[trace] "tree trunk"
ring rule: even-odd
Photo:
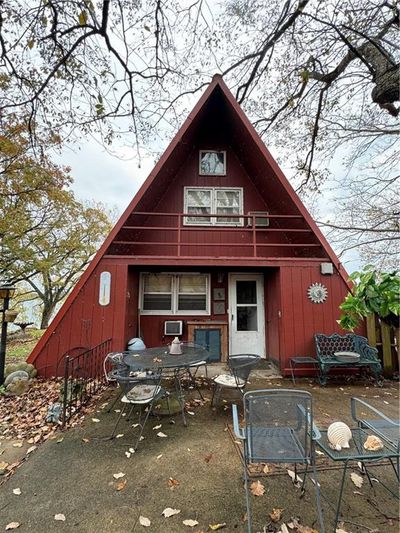
[[[48,302],[44,302],[41,319],[40,329],[45,329],[48,327],[50,320],[55,308],[56,307]]]

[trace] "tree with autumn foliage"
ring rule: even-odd
[[[111,228],[109,214],[101,204],[83,204],[76,199],[69,187],[72,181],[69,170],[54,164],[45,153],[35,154],[30,145],[27,125],[10,119],[0,138],[0,208],[2,215],[0,222],[0,276],[3,280],[14,284],[20,283],[27,299],[31,300],[33,295],[40,300],[41,314],[41,328],[46,328],[57,306],[67,295]],[[58,139],[48,139],[47,144],[54,144]]]

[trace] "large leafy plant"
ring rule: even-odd
[[[347,295],[343,303],[339,306],[343,313],[338,322],[343,329],[352,331],[357,327],[361,320],[371,314],[376,313],[380,319],[390,324],[394,324],[398,325],[398,318],[400,314],[400,277],[397,271],[390,273],[382,273],[375,270],[370,266],[366,266],[363,272],[355,272],[350,276],[350,280],[354,285],[352,292]]]

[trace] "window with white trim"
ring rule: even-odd
[[[184,220],[185,225],[216,225],[225,226],[230,225],[239,226],[243,226],[243,218],[234,217],[233,215],[243,213],[243,188],[220,188],[184,187],[184,210],[187,215]],[[212,216],[210,215],[228,215],[226,216]]]
[[[208,274],[164,274],[142,273],[141,278],[141,314],[168,315],[206,315],[210,314],[210,279]]]

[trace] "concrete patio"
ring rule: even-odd
[[[114,531],[120,533],[144,531],[180,533],[186,531],[207,532],[210,525],[226,523],[223,532],[246,532],[244,495],[239,447],[231,436],[228,426],[231,422],[230,400],[211,411],[208,401],[204,405],[189,404],[188,425],[185,429],[178,414],[172,424],[170,417],[150,418],[137,453],[127,457],[132,440],[132,425],[123,419],[118,430],[120,437],[113,440],[108,439],[117,415],[114,411],[107,413],[106,403],[116,391],[108,390],[93,413],[87,416],[83,425],[67,431],[40,446],[16,472],[13,476],[0,486],[0,531],[11,522],[20,522],[19,531],[76,531],[86,533]],[[311,533],[311,528],[318,530],[313,484],[309,482],[305,496],[301,499],[285,470],[272,470],[272,474],[259,478],[265,487],[265,495],[254,498],[254,532],[279,531],[282,523],[289,524],[295,518],[304,528],[292,530]],[[339,419],[350,423],[350,396],[363,398],[392,417],[398,417],[398,385],[388,381],[382,389],[363,384],[347,385],[337,383],[321,388],[308,380],[299,380],[297,387],[311,391],[314,399],[316,421],[322,428]],[[388,495],[378,482],[372,490],[365,479],[361,488],[357,488],[349,478],[346,482],[343,512],[345,520],[341,528],[348,532],[398,532],[398,501]],[[337,493],[340,473],[322,457],[319,461],[319,480],[323,491],[333,497]],[[292,387],[290,380],[256,379],[253,375],[250,388]],[[393,472],[389,466],[383,466],[377,474],[395,488]],[[274,524],[269,516],[273,508],[283,509],[281,520]],[[327,531],[332,532],[333,512],[325,505]],[[161,514],[166,507],[180,510],[179,514],[166,518]],[[140,526],[140,515],[152,521],[149,527]],[[199,522],[192,528],[182,523],[188,518]],[[64,514],[65,521],[54,520],[56,514]],[[20,496],[13,493],[15,488],[20,488]],[[125,474],[116,480],[113,474]],[[156,436],[160,431],[168,437]],[[356,464],[351,472],[359,472]],[[194,391],[191,398],[198,398]]]

